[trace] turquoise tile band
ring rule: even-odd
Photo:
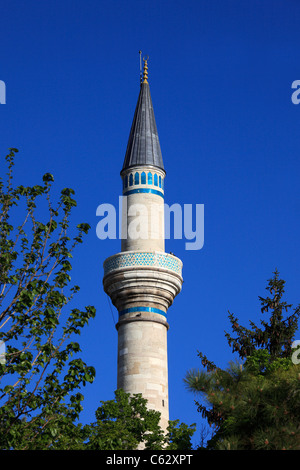
[[[113,271],[117,269],[129,267],[155,267],[167,269],[172,271],[181,276],[182,274],[182,262],[176,257],[166,253],[148,252],[123,252],[117,254],[110,257],[104,261],[104,275],[106,275]]]
[[[160,191],[148,188],[138,188],[136,189],[131,190],[127,191],[124,191],[123,195],[125,196],[125,195],[127,196],[131,194],[138,193],[150,193],[161,196],[163,198],[164,198],[164,194]]]
[[[160,309],[149,307],[135,307],[131,308],[125,309],[119,312],[119,316],[129,313],[140,312],[145,312],[156,313],[162,315],[166,317],[166,312]]]

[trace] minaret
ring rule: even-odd
[[[121,176],[123,184],[122,230],[121,252],[106,259],[104,263],[104,276],[103,281],[104,289],[119,312],[119,318],[116,328],[118,332],[118,371],[117,386],[132,394],[141,393],[148,401],[149,408],[157,410],[161,413],[161,428],[166,429],[169,418],[168,385],[167,336],[169,326],[167,319],[167,311],[176,295],[180,292],[182,285],[182,261],[175,256],[165,253],[164,226],[164,182],[166,173],[164,169],[148,81],[148,63],[144,58],[144,68],[139,95],[131,128]]]

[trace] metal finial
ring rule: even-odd
[[[147,78],[148,80],[148,66],[147,62],[149,58],[149,56],[145,56],[147,57],[143,57],[144,64],[143,79],[143,83],[148,83]]]

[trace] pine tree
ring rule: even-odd
[[[218,367],[199,351],[198,355],[202,361],[203,370],[190,370],[184,380],[188,390],[198,393],[203,400],[196,402],[198,410],[214,429],[216,433],[208,443],[208,449],[300,449],[300,365],[292,363],[292,341],[297,329],[300,312],[300,305],[284,319],[284,315],[293,307],[282,300],[285,281],[280,279],[277,269],[273,278],[268,281],[267,289],[271,295],[265,298],[260,297],[262,314],[270,313],[269,321],[262,320],[260,329],[250,320],[251,330],[239,325],[237,318],[229,312],[229,317],[235,337],[225,334],[233,352],[238,352],[240,362],[232,362],[225,371]]]
[[[269,353],[265,350],[258,350],[249,357],[242,368],[240,364],[232,362],[226,370],[217,368],[209,373],[202,371],[185,378],[193,390],[201,392],[205,397],[210,409],[196,401],[199,410],[202,414],[215,429],[215,434],[208,442],[207,448],[214,450],[283,450],[300,450],[300,429],[299,425],[300,415],[300,365],[293,365],[288,358],[280,358],[270,362]]]
[[[225,335],[230,346],[232,346],[232,352],[238,352],[240,358],[244,359],[252,354],[255,350],[260,348],[265,349],[270,353],[270,360],[280,357],[291,357],[292,351],[292,341],[298,326],[298,321],[300,314],[300,305],[295,309],[293,313],[284,318],[284,312],[287,313],[293,306],[282,300],[284,292],[285,281],[279,278],[279,273],[275,269],[274,277],[269,280],[266,288],[272,296],[259,297],[261,304],[261,314],[270,313],[269,321],[261,321],[262,328],[258,327],[250,320],[251,329],[246,328],[238,324],[238,318],[229,312],[229,318],[233,332],[238,336],[234,338],[227,333]]]

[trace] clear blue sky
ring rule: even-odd
[[[259,324],[260,312],[258,296],[265,294],[266,282],[277,267],[286,283],[286,299],[295,305],[299,303],[299,228],[300,202],[299,193],[300,107],[291,102],[292,82],[300,78],[299,52],[300,36],[300,5],[298,1],[182,0],[73,1],[59,0],[28,1],[2,0],[0,17],[0,79],[6,83],[6,105],[0,105],[0,153],[5,156],[8,147],[20,148],[15,180],[23,185],[38,184],[46,171],[55,176],[55,190],[70,186],[75,189],[78,205],[74,213],[74,223],[87,222],[93,227],[75,257],[72,281],[82,287],[77,299],[79,306],[91,304],[97,308],[97,316],[84,331],[80,340],[85,361],[96,368],[96,381],[83,391],[86,396],[84,418],[91,421],[99,400],[111,399],[116,386],[117,356],[117,334],[108,302],[102,288],[102,264],[105,258],[120,251],[120,241],[100,241],[96,236],[96,207],[102,203],[117,204],[121,189],[120,173],[139,89],[139,49],[149,56],[149,81],[167,177],[166,182],[166,203],[205,204],[205,244],[201,251],[185,251],[184,240],[167,241],[166,251],[172,251],[184,261],[184,287],[169,311],[170,330],[168,334],[170,418],[189,423],[201,421],[191,396],[185,389],[182,381],[187,369],[200,366],[196,350],[202,350],[212,360],[224,368],[233,357],[225,339],[224,330],[229,330],[228,310],[234,312],[246,327],[251,319]]]

